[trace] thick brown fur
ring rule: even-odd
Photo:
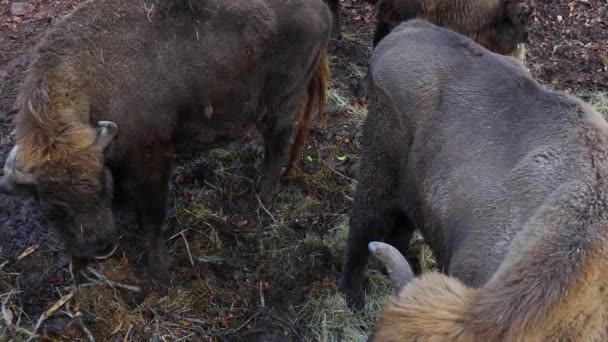
[[[317,113],[317,120],[320,127],[324,126],[323,121],[323,117],[326,95],[330,77],[330,69],[326,53],[322,55],[315,73],[309,85],[307,95],[303,105],[300,110],[298,123],[298,127],[287,167],[284,172],[284,175],[288,175],[292,169],[296,167],[301,158],[301,155],[305,147],[312,123],[314,108],[316,105]]]
[[[386,241],[407,256],[409,239],[418,228],[432,250],[442,273],[432,272],[413,280],[386,304],[373,339],[378,341],[605,341],[608,337],[608,173],[608,123],[597,110],[574,96],[549,90],[536,82],[522,64],[511,57],[492,53],[464,36],[421,20],[412,20],[400,25],[376,47],[371,61],[370,104],[362,138],[362,156],[340,287],[351,303],[361,305],[364,269],[368,257],[367,244],[372,241]]]
[[[416,18],[426,20],[434,24],[448,28],[467,36],[488,49],[494,52],[507,55],[512,54],[518,43],[524,42],[527,36],[527,25],[534,8],[533,0],[380,0],[377,5],[377,25],[373,45],[376,46],[381,39],[393,28],[401,22]]]
[[[88,0],[48,32],[37,48],[37,56],[30,67],[18,100],[19,113],[16,118],[16,143],[19,147],[14,168],[33,176],[36,181],[23,189],[35,197],[44,214],[60,234],[68,251],[75,257],[93,257],[116,237],[111,206],[114,189],[124,192],[135,204],[140,226],[147,236],[149,257],[155,276],[167,270],[168,255],[160,233],[165,220],[169,181],[176,152],[196,152],[242,138],[256,128],[264,137],[265,155],[257,191],[262,201],[268,206],[277,190],[281,168],[290,156],[289,142],[298,116],[302,117],[298,142],[304,145],[313,103],[323,103],[328,75],[326,54],[331,22],[330,12],[321,0],[173,0],[132,2],[127,0]],[[100,144],[106,131],[100,122],[114,122],[119,132],[108,145]],[[299,113],[303,98],[310,102],[310,111]]]

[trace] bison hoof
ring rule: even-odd
[[[346,300],[347,306],[353,310],[360,311],[365,307],[365,301],[361,291],[356,291],[350,287],[347,286],[340,283],[339,290],[344,296]]]

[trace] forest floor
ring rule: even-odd
[[[117,212],[121,225],[118,252],[110,259],[92,266],[101,276],[85,285],[74,289],[61,243],[31,203],[0,195],[0,301],[2,305],[0,340],[25,340],[32,334],[51,340],[87,340],[87,331],[99,341],[175,341],[180,340],[229,341],[364,341],[374,326],[378,308],[390,292],[388,280],[374,261],[367,276],[368,306],[360,313],[351,312],[336,291],[347,227],[347,218],[356,183],[360,128],[367,112],[360,86],[370,55],[374,19],[372,7],[359,0],[342,0],[343,39],[330,41],[332,79],[326,109],[326,129],[314,127],[298,170],[281,182],[281,190],[269,212],[258,206],[253,191],[262,157],[261,140],[235,144],[196,155],[181,155],[172,182],[171,194],[173,206],[167,232],[168,245],[175,260],[171,273],[168,295],[141,291],[146,285],[142,238],[129,211]],[[582,96],[607,113],[608,103],[608,0],[538,0],[527,48],[526,65],[541,83]],[[36,44],[53,22],[80,4],[81,0],[23,0],[28,4],[23,15],[11,15],[9,0],[0,0],[0,155],[5,156],[12,145],[11,127],[15,98]],[[432,269],[432,256],[419,239],[412,242],[419,247],[423,269]]]

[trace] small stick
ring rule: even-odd
[[[39,248],[39,245],[32,245],[28,247],[17,257],[17,261],[21,260],[29,255],[35,251]]]
[[[90,266],[86,269],[101,280],[105,282],[110,286],[114,288],[115,287],[126,289],[135,292],[142,292],[141,288],[133,285],[124,284],[120,283],[110,280],[106,277],[91,267]]]
[[[196,265],[194,263],[194,262],[190,249],[189,244],[185,235],[184,230],[182,230],[181,233],[181,235],[184,241],[186,248],[188,254],[189,260],[192,266]]]
[[[357,183],[358,182],[354,179],[339,172],[333,168],[328,164],[320,158],[319,159],[323,165],[329,169],[329,170],[342,177],[353,182]]]
[[[130,325],[124,338],[123,337],[123,342],[128,342],[128,339],[133,327],[133,325]]]
[[[243,329],[247,324],[260,315],[265,311],[265,309],[261,309],[259,310],[247,319],[237,328],[233,331],[230,333],[236,333]]]
[[[263,280],[258,283],[259,296],[260,294],[261,307],[264,308],[265,306],[264,289],[264,282]]]
[[[258,194],[256,192],[256,197],[260,206],[270,217],[273,221],[275,223],[277,223],[277,220],[275,218],[268,210],[264,205],[261,200]]]
[[[95,342],[95,338],[93,336],[91,332],[86,326],[82,320],[81,317],[77,317],[76,320],[81,328],[83,330],[90,342]]]
[[[72,298],[74,294],[74,292],[73,291],[61,297],[53,306],[52,306],[45,312],[41,315],[34,328],[33,333],[27,341],[30,341],[37,336],[34,336],[42,324],[46,319],[52,315]]]

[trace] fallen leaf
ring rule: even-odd
[[[180,324],[183,327],[189,327],[193,325],[194,324],[188,321],[181,321]]]
[[[558,81],[559,80],[555,79],[551,81],[552,86],[553,85],[557,85],[558,83]]]
[[[339,156],[336,158],[340,161],[344,161],[348,158],[345,156]]]

